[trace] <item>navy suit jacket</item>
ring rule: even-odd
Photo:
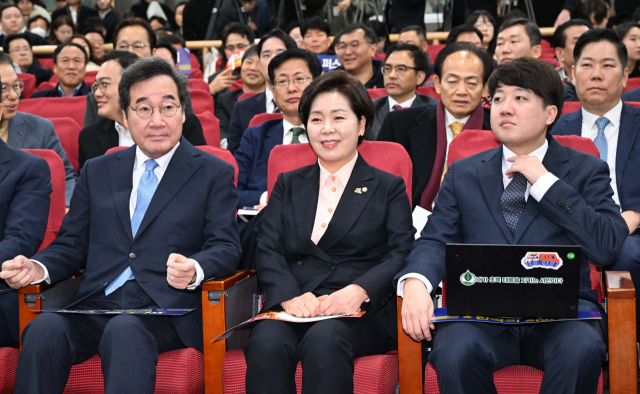
[[[635,88],[637,89],[630,90],[622,94],[622,100],[625,101],[636,102],[640,102],[640,88]]]
[[[12,149],[0,140],[0,261],[4,262],[12,259],[19,255],[30,257],[35,253],[43,239],[47,224],[50,205],[50,194],[52,190],[50,170],[45,160],[17,149]],[[0,307],[7,319],[11,335],[15,341],[19,343],[18,326],[18,291],[14,290],[0,294]],[[8,286],[4,280],[0,280],[0,291],[9,290]]]
[[[231,274],[238,266],[241,253],[235,214],[237,194],[233,181],[234,171],[231,165],[196,148],[183,137],[155,192],[135,237],[132,237],[129,203],[132,187],[132,175],[137,146],[87,161],[79,178],[70,207],[55,241],[32,258],[47,266],[52,283],[60,282],[81,269],[85,269],[82,282],[70,305],[80,304],[102,290],[129,266],[140,286],[160,308],[196,308],[192,313],[171,318],[183,345],[203,351],[201,300],[200,291],[178,290],[168,284],[166,263],[171,253],[178,253],[197,261],[203,269],[205,279]]]
[[[395,282],[406,273],[418,273],[426,277],[435,289],[445,276],[445,247],[446,243],[544,245],[582,245],[579,288],[580,308],[599,311],[596,291],[591,290],[589,262],[599,266],[607,265],[618,255],[628,234],[628,228],[612,198],[613,192],[610,185],[608,166],[600,159],[561,145],[549,136],[549,147],[542,164],[552,173],[559,178],[544,195],[539,203],[530,195],[519,219],[515,236],[508,229],[502,212],[500,200],[504,191],[502,170],[503,146],[455,162],[450,165],[435,201],[434,210],[407,260],[405,268],[395,277]]]
[[[58,89],[59,84],[54,88],[47,90],[35,92],[31,95],[31,98],[54,97],[62,97]],[[91,92],[91,88],[84,81],[77,93],[72,97],[81,96],[86,96]]]
[[[637,172],[640,167],[640,108],[638,108],[623,104],[621,116],[619,133],[616,154],[616,182],[622,211],[632,210],[640,213],[640,177]],[[582,126],[582,111],[580,110],[562,116],[552,130],[553,135],[574,135],[581,136]]]
[[[240,146],[236,152],[235,157],[239,170],[238,182],[239,202],[239,207],[258,205],[262,194],[267,191],[268,160],[271,152],[275,146],[283,143],[284,130],[283,127],[283,120],[277,119],[264,122],[263,124],[249,128],[244,132]]]
[[[249,126],[251,120],[255,115],[267,112],[266,111],[266,95],[264,91],[243,100],[236,102],[233,108],[227,132],[227,148],[233,155],[239,146],[244,132]]]

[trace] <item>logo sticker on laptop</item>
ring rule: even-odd
[[[549,269],[557,270],[564,264],[558,253],[552,252],[528,252],[525,256],[521,261],[522,266],[526,269],[542,268]]]
[[[468,270],[460,276],[460,280],[463,285],[467,286],[471,286],[475,284],[476,282],[476,276]]]

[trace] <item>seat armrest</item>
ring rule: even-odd
[[[411,337],[404,332],[402,325],[402,319],[401,315],[403,299],[397,296],[397,318],[398,340],[399,379],[400,383],[400,394],[404,394],[423,393],[422,348],[422,343],[414,341]]]
[[[636,324],[635,289],[629,272],[617,271],[606,271],[606,289],[608,322],[610,394],[625,393],[637,393],[637,373],[638,365],[636,339]]]

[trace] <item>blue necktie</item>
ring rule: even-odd
[[[608,157],[608,142],[604,133],[606,126],[611,122],[605,117],[601,117],[596,120],[596,124],[598,128],[598,132],[596,137],[593,141],[600,153],[600,158],[606,162]]]
[[[519,218],[523,211],[526,204],[525,198],[525,194],[528,182],[524,175],[520,173],[515,173],[506,189],[504,191],[501,197],[501,205],[503,213],[507,226],[511,232],[515,235]]]
[[[137,191],[137,199],[134,213],[131,219],[132,233],[134,239],[152,198],[158,185],[158,179],[154,172],[158,165],[154,160],[148,159],[145,163],[145,172],[141,175]],[[116,279],[109,284],[105,291],[107,296],[122,286],[126,281],[135,279],[130,267],[127,267]]]

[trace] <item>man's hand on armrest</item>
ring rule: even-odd
[[[431,332],[435,327],[430,321],[434,311],[434,305],[428,290],[425,285],[420,279],[414,278],[407,278],[404,282],[403,302],[401,313],[403,330],[415,341],[431,340]]]
[[[45,275],[43,268],[38,264],[30,260],[23,256],[18,256],[12,260],[5,261],[2,265],[2,272],[0,272],[0,278],[5,280],[10,287],[14,289],[19,289],[27,286],[31,283],[41,281]]]

